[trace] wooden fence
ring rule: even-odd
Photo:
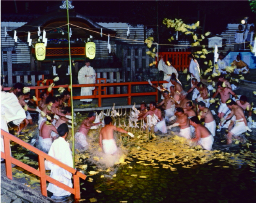
[[[164,57],[164,61],[167,62],[169,58],[170,59],[172,60],[172,66],[174,66],[177,71],[182,71],[187,68],[189,67],[189,63],[188,55],[192,53],[190,52],[159,52],[159,56],[163,55],[162,56]],[[156,64],[157,62],[157,57],[156,59]],[[157,67],[157,64],[156,65]]]
[[[94,98],[98,99],[98,107],[102,107],[102,99],[105,98],[112,98],[127,97],[128,99],[128,105],[131,105],[131,98],[135,96],[148,96],[152,95],[155,96],[155,100],[158,101],[158,92],[157,88],[156,90],[152,92],[136,93],[132,93],[132,86],[148,85],[149,86],[148,82],[124,82],[122,83],[116,83],[96,84],[75,84],[72,86],[73,88],[90,87],[95,87],[97,90],[97,92],[94,92],[94,95],[84,96],[73,96],[73,100],[82,99],[94,99]],[[116,94],[102,94],[103,91],[104,93],[104,87],[109,87],[116,88],[116,90],[120,90],[120,86],[121,87],[125,86],[127,90],[127,93],[124,93],[116,92]],[[30,87],[31,90],[35,90],[35,95],[38,100],[37,103],[40,99],[40,90],[47,90],[48,86],[36,86],[34,87]],[[157,86],[160,83],[169,83],[166,81],[152,81],[152,85],[153,84]],[[68,85],[61,85],[57,86],[54,86],[53,89],[57,89],[61,87],[66,88],[68,89]],[[4,91],[10,90],[10,87],[4,87]]]
[[[6,172],[6,176],[10,179],[12,180],[12,164],[14,164],[26,170],[39,177],[40,179],[41,191],[42,195],[47,196],[46,182],[48,181],[57,186],[73,194],[74,194],[75,199],[77,202],[80,198],[80,182],[79,178],[84,179],[85,181],[86,177],[87,176],[78,171],[66,165],[52,157],[29,144],[1,129],[1,135],[3,136],[4,144],[4,151],[6,152],[1,152],[1,158],[5,159]],[[16,159],[11,156],[10,141],[14,141],[14,142],[31,151],[37,154],[38,155],[39,171],[34,168]],[[45,169],[45,159],[62,168],[73,174],[73,176],[74,188],[70,188],[70,187],[52,178],[46,174]]]

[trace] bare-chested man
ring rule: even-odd
[[[175,89],[175,93],[177,91],[183,95],[186,95],[186,93],[183,89],[181,84],[179,83],[178,82],[176,78],[171,78],[170,82],[174,85]]]
[[[94,112],[89,112],[88,117],[84,120],[83,121],[80,127],[78,132],[76,132],[75,137],[75,148],[79,150],[79,151],[83,151],[87,148],[88,144],[86,140],[86,137],[91,127],[97,125],[101,124],[101,122],[97,123],[94,123],[96,117],[96,113]]]
[[[238,139],[239,139],[238,136],[247,131],[253,131],[247,126],[247,122],[244,113],[243,109],[239,106],[231,99],[230,99],[226,101],[226,103],[229,109],[231,109],[231,113],[228,115],[226,119],[232,118],[234,116],[236,117],[235,126],[228,134],[227,137],[227,144],[231,144],[232,142],[232,138],[233,136]],[[221,121],[224,122],[225,119]]]
[[[147,113],[148,109],[147,111],[147,106],[145,102],[142,102],[140,105],[140,112],[138,116],[140,116],[137,118],[141,118]]]
[[[193,91],[192,100],[193,101],[197,98],[199,94],[200,94],[198,89],[197,86],[198,82],[196,78],[192,78],[191,83],[192,86],[191,87],[187,92],[187,94]]]
[[[173,98],[171,98],[168,91],[164,91],[163,96],[164,96],[164,100],[156,106],[158,107],[163,106],[163,107],[165,110],[165,120],[169,121],[169,117],[170,118],[174,115],[175,109],[175,100],[174,102]]]
[[[65,114],[65,117],[63,116],[60,117],[57,121],[55,125],[56,129],[57,128],[63,123],[67,123],[69,120],[66,116],[69,115],[70,117],[71,113],[71,107],[65,107],[62,112],[64,114]]]
[[[46,100],[47,96],[46,92],[42,92],[40,95],[40,99],[41,99],[39,102],[38,107],[42,110],[45,108],[46,104]]]
[[[248,112],[248,116],[247,118],[248,122],[248,126],[251,127],[252,123],[253,125],[252,116],[252,112],[251,105],[248,101],[247,97],[244,95],[242,95],[239,100],[236,101],[236,103],[245,111],[243,112]]]
[[[155,127],[154,131],[157,132],[158,130],[162,132],[163,133],[167,133],[167,130],[165,121],[162,117],[162,114],[160,109],[156,108],[156,103],[154,102],[150,102],[149,111],[141,118],[139,119],[145,118],[149,115],[151,116],[156,115],[158,119],[159,122],[155,125]]]
[[[186,95],[180,95],[180,103],[175,105],[177,106],[175,107],[180,107],[184,109],[185,109],[187,105],[186,106],[187,102],[191,101],[189,100],[188,100]]]
[[[177,109],[176,107],[176,112],[175,114],[177,118],[176,122],[172,125],[168,126],[168,129],[171,129],[173,127],[180,126],[180,131],[179,135],[186,138],[186,139],[190,139],[191,137],[191,131],[188,117],[184,112],[183,108],[179,107]]]
[[[214,141],[214,139],[210,132],[207,128],[200,124],[199,118],[195,116],[190,119],[190,123],[195,129],[195,138],[192,139],[193,142],[197,142],[200,145],[205,149],[207,150],[211,150],[212,149],[212,145]]]
[[[232,88],[228,80],[226,78],[225,80],[225,75],[220,75],[218,80],[221,82],[225,83],[224,84],[223,86],[228,88],[232,89]]]
[[[53,140],[57,138],[58,133],[56,128],[52,125],[53,115],[48,115],[47,117],[47,121],[43,121],[42,125],[39,131],[39,135],[38,148],[46,153],[48,153],[52,144]],[[56,137],[52,137],[52,132],[54,132],[56,136]]]
[[[202,101],[201,100],[198,104],[198,109],[199,109],[201,118],[204,119],[205,123],[205,127],[209,130],[212,136],[215,136],[216,134],[216,121],[215,121],[211,111],[210,109],[206,107],[205,103]]]
[[[209,108],[210,104],[210,99],[208,94],[208,90],[206,86],[201,82],[200,81],[197,85],[197,88],[199,92],[199,95],[197,99],[195,100],[198,102],[203,101],[206,105],[207,108]]]
[[[230,98],[230,94],[234,96],[236,98],[237,98],[236,94],[229,88],[225,87],[223,87],[223,82],[218,82],[217,85],[218,89],[217,90],[212,97],[213,98],[215,98],[219,93],[221,97],[221,104],[218,111],[218,116],[219,118],[223,118],[223,117],[229,110],[229,109],[226,104],[226,101]]]
[[[117,152],[117,148],[116,143],[114,139],[114,131],[118,131],[118,132],[127,134],[132,137],[134,137],[134,135],[132,133],[128,132],[121,128],[112,125],[112,119],[110,116],[106,116],[104,119],[105,126],[101,129],[100,133],[99,142],[100,147],[102,148],[105,154],[109,154],[112,155],[116,153]]]
[[[188,101],[186,104],[186,107],[184,109],[184,113],[187,114],[187,115],[189,119],[194,116],[196,116],[196,114],[194,110],[194,107],[192,101]]]

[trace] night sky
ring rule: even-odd
[[[205,32],[210,31],[216,34],[220,34],[226,27],[228,23],[239,23],[243,17],[248,16],[251,22],[255,22],[255,15],[251,12],[248,1],[243,1],[157,1],[82,1],[73,1],[72,3],[75,7],[75,11],[88,17],[93,16],[106,16],[117,17],[118,22],[126,22],[132,24],[143,24],[153,28],[156,27],[157,21],[157,13],[158,15],[158,22],[160,26],[163,18],[179,18],[183,19],[185,23],[194,23],[199,19],[201,26],[205,25]],[[1,1],[1,12],[3,16],[15,14],[22,15],[40,15],[57,10],[62,3],[61,1],[18,1],[11,0],[7,1]]]

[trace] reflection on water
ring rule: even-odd
[[[219,150],[209,151],[203,150],[200,146],[191,147],[184,138],[177,137],[171,133],[165,137],[160,137],[145,131],[129,129],[136,135],[134,139],[116,134],[115,137],[121,153],[118,156],[110,158],[105,157],[99,148],[98,141],[98,130],[90,131],[88,138],[92,147],[86,153],[78,154],[76,158],[83,157],[85,158],[80,160],[78,165],[88,164],[87,169],[83,169],[88,177],[81,187],[82,195],[81,202],[184,202],[255,202],[256,185],[255,162],[256,155],[253,148],[245,146],[237,145],[228,151],[223,151]],[[114,162],[124,154],[126,159],[110,168],[109,165]]]
[[[126,129],[134,133],[136,138],[130,138],[123,134],[115,134],[115,139],[119,148],[118,154],[114,156],[107,156],[103,154],[98,142],[99,130],[90,130],[88,137],[90,148],[84,152],[76,154],[76,166],[84,171],[88,176],[85,182],[81,180],[81,202],[180,202],[255,202],[256,192],[255,143],[242,145],[240,144],[219,150],[209,151],[203,150],[198,146],[192,147],[183,139],[171,133],[164,137],[159,137],[148,131],[126,127]],[[20,147],[16,148],[12,147],[13,156],[38,169],[37,157]],[[33,183],[39,184],[39,179],[29,180],[28,183],[32,188]],[[125,118],[121,118],[116,121],[119,125],[124,123]],[[83,119],[79,114],[77,117],[77,123]],[[19,172],[15,174],[18,178],[24,176]],[[216,139],[220,141],[225,139],[220,135]],[[217,141],[217,147],[221,143]],[[25,135],[25,139],[29,135]]]

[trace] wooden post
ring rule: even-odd
[[[9,50],[7,52],[7,65],[8,79],[8,86],[11,87],[12,87],[13,83],[12,74],[12,52],[13,51]]]
[[[39,167],[40,175],[41,191],[42,195],[46,196],[47,198],[47,191],[46,180],[45,165],[43,156],[39,155]]]
[[[32,86],[36,86],[35,79],[35,75],[31,75],[31,80]]]
[[[130,75],[130,81],[132,81],[134,79],[135,75],[135,50],[132,46],[131,51],[131,60]]]
[[[119,83],[120,83],[120,72],[116,72],[116,82]],[[120,94],[120,86],[117,86],[116,91],[117,94]]]
[[[7,177],[12,180],[12,167],[11,158],[12,160],[11,154],[10,143],[10,139],[6,136],[4,136],[4,146],[5,158],[6,174]]]
[[[128,100],[128,105],[131,105],[131,84],[129,82],[128,87],[128,95],[129,93]]]
[[[28,75],[24,75],[24,83],[28,83]]]
[[[19,83],[20,81],[20,76],[16,76],[16,83]]]
[[[112,72],[109,73],[110,79],[110,83],[113,83],[114,81],[114,73]],[[114,87],[110,87],[109,90],[110,90],[110,94],[114,94]]]
[[[138,68],[141,69],[142,67],[142,58],[143,60],[142,53],[142,48],[139,48],[138,51]]]
[[[101,96],[102,90],[101,83],[99,83],[98,90],[98,107],[101,107],[102,103],[102,99]]]
[[[75,173],[73,176],[74,186],[75,194],[74,195],[75,201],[78,201],[80,198],[80,185],[79,178]]]

